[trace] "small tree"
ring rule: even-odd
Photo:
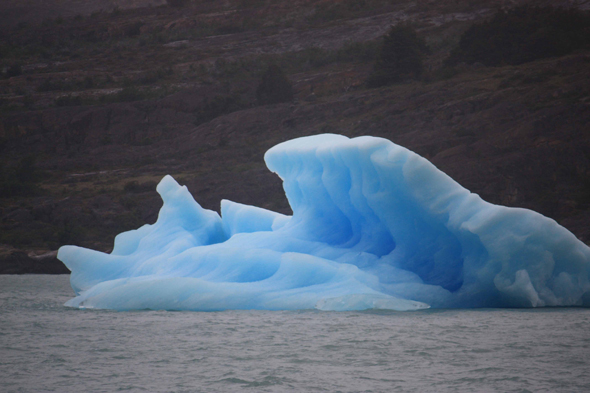
[[[256,96],[259,104],[262,105],[286,102],[292,101],[294,95],[292,85],[281,69],[281,68],[276,65],[271,65],[262,77],[256,92]]]
[[[405,25],[392,27],[387,35],[383,36],[383,41],[372,73],[367,80],[367,87],[378,87],[395,83],[410,79],[419,79],[423,72],[423,59],[428,50],[424,40],[417,36],[416,32],[412,27]]]

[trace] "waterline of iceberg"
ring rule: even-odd
[[[293,214],[289,216],[225,200],[221,202],[221,216],[200,206],[186,188],[167,175],[156,188],[164,202],[156,223],[117,235],[112,253],[108,254],[73,246],[60,247],[58,256],[72,272],[71,285],[77,295],[65,305],[82,308],[193,310],[258,309],[281,310],[295,309],[348,310],[376,309],[415,310],[431,307],[505,307],[590,306],[590,249],[555,221],[530,210],[493,205],[466,190],[424,158],[385,139],[365,136],[351,139],[340,135],[324,134],[284,142],[270,149],[264,157],[268,168],[280,176]]]

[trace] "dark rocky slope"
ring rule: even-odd
[[[303,135],[331,132],[352,136],[365,135],[383,136],[424,156],[464,186],[492,203],[533,209],[558,221],[586,243],[590,242],[590,74],[590,53],[582,51],[571,55],[514,66],[494,68],[460,65],[451,76],[430,78],[377,89],[365,89],[362,84],[371,70],[371,61],[336,61],[296,68],[289,73],[297,99],[293,103],[259,106],[246,103],[207,118],[202,110],[220,95],[251,98],[256,86],[256,73],[237,79],[226,74],[193,80],[165,97],[139,101],[55,107],[36,103],[32,110],[5,111],[0,117],[2,167],[17,168],[27,156],[35,157],[33,170],[36,180],[27,194],[1,197],[0,213],[0,243],[5,244],[0,273],[43,272],[29,267],[40,258],[26,255],[54,250],[64,244],[74,244],[109,251],[116,233],[155,221],[161,203],[154,187],[162,176],[170,174],[186,185],[203,207],[218,210],[221,198],[288,213],[289,209],[278,178],[267,170],[262,159],[265,151],[276,143]],[[244,34],[263,34],[256,30],[252,33],[238,33],[224,36],[225,47],[206,47],[207,39],[187,44],[220,52],[209,55],[208,59],[244,57]],[[447,22],[438,26],[433,22],[424,26],[431,45],[439,33],[454,37],[471,22]],[[353,17],[324,27],[326,46],[344,33],[336,28],[348,24],[359,25]],[[428,60],[433,67],[443,59],[447,44],[434,51]],[[285,30],[281,42],[297,43],[297,35]],[[178,85],[185,74],[177,70],[168,82]],[[27,74],[3,82],[26,83]],[[489,12],[487,7],[481,8],[481,16]],[[256,51],[255,39],[249,49]],[[275,42],[266,38],[259,42]]]

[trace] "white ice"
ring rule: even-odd
[[[340,135],[324,134],[284,142],[270,149],[264,157],[268,168],[280,176],[293,214],[289,216],[225,200],[221,204],[221,216],[200,206],[186,189],[169,176],[164,177],[157,188],[164,202],[156,223],[117,235],[111,255],[70,245],[61,247],[58,256],[72,272],[71,281],[76,296],[65,305],[81,308],[191,310],[260,309],[279,310],[301,309],[342,310],[384,309],[413,310],[431,307],[501,307],[590,306],[590,249],[555,221],[530,210],[493,205],[465,189],[422,157],[385,139],[372,137],[348,138]]]

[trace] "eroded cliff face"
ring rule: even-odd
[[[424,156],[464,186],[493,203],[530,208],[557,220],[587,244],[590,240],[590,129],[590,81],[587,71],[590,55],[587,51],[521,65],[495,68],[461,65],[452,75],[436,76],[435,71],[467,25],[494,12],[488,1],[478,7],[461,2],[443,9],[401,1],[390,6],[320,20],[316,3],[289,13],[288,5],[261,8],[209,10],[207,15],[226,27],[239,12],[273,17],[266,25],[247,27],[232,33],[166,42],[139,43],[143,33],[114,42],[119,46],[101,46],[93,56],[92,47],[84,49],[84,57],[72,56],[39,69],[33,59],[22,65],[22,74],[0,81],[5,106],[0,121],[2,166],[5,172],[20,167],[24,157],[34,157],[34,189],[25,194],[2,197],[0,212],[1,243],[25,250],[50,251],[67,242],[108,251],[115,234],[155,220],[160,204],[154,185],[166,174],[173,174],[205,208],[218,210],[221,198],[289,213],[279,180],[263,163],[263,153],[274,144],[299,136],[336,131],[348,136],[368,135],[383,136]],[[405,19],[417,21],[433,50],[426,62],[434,77],[378,89],[366,89],[363,84],[372,68],[372,59],[348,41],[364,42],[369,49],[392,22]],[[260,69],[270,60],[289,64],[288,73],[297,97],[293,103],[256,106],[254,96]],[[146,35],[159,23],[172,32],[189,23],[183,10],[164,7],[150,11],[142,9],[99,18],[97,25],[108,25],[108,17],[116,18],[112,30],[139,17]],[[61,81],[63,89],[52,89],[46,80]],[[352,59],[344,55],[343,48],[353,51]],[[290,22],[278,22],[281,11]],[[134,94],[111,98],[125,90]],[[88,85],[75,84],[89,76]],[[61,98],[81,96],[80,102]],[[152,71],[169,66],[171,71]]]

